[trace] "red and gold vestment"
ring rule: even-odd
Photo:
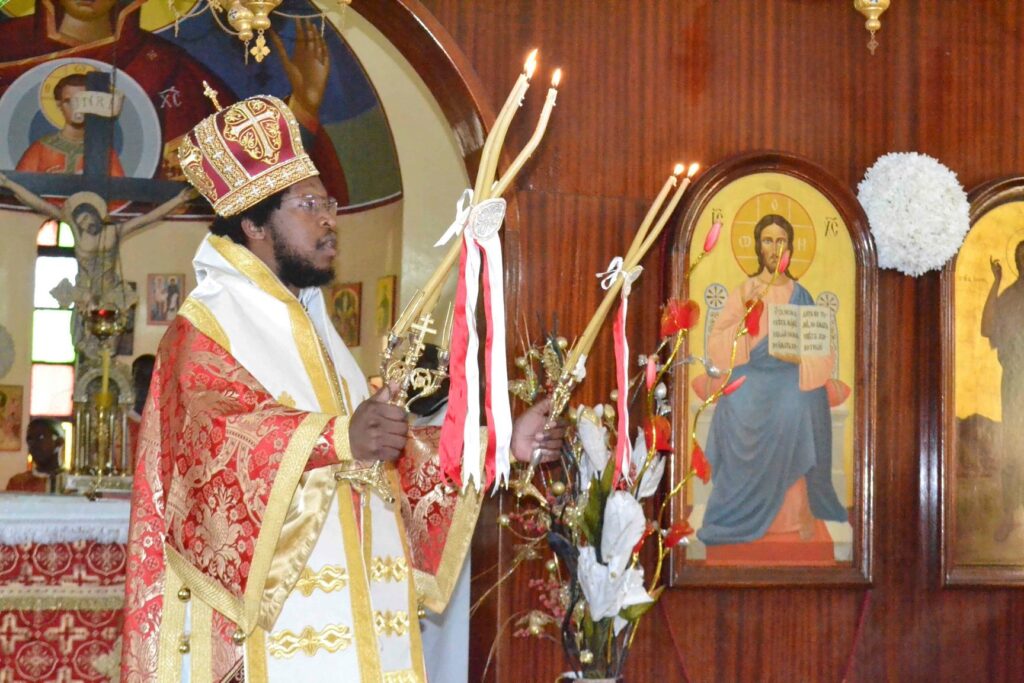
[[[409,463],[422,463],[422,455],[405,463],[401,477],[393,465],[387,469],[394,492],[408,487],[413,495],[390,505],[370,489],[355,490],[345,473],[360,465],[351,459],[348,431],[349,414],[368,392],[363,376],[331,325],[319,289],[311,288],[294,297],[250,251],[224,238],[207,237],[196,256],[198,287],[186,301],[161,343],[140,434],[130,532],[122,670],[122,681],[181,681],[186,664],[190,681],[345,680],[397,683],[425,681],[416,612],[419,602],[441,609],[460,570],[479,507],[478,495],[457,496]],[[405,528],[411,522],[417,542],[410,548]]]

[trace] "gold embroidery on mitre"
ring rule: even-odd
[[[392,557],[374,557],[372,562],[371,571],[371,577],[374,582],[385,582],[389,581],[398,582],[404,581],[408,575],[408,566],[405,559],[400,557],[396,558]]]
[[[307,567],[305,567],[295,585],[295,589],[307,597],[317,590],[327,593],[343,590],[348,585],[348,574],[345,567],[332,565],[327,565],[315,572]]]
[[[279,659],[289,658],[299,652],[311,657],[321,650],[333,653],[351,646],[353,639],[352,629],[346,626],[338,625],[328,625],[319,631],[309,626],[305,627],[299,635],[287,629],[268,635],[268,654],[272,657]]]
[[[225,112],[223,134],[228,141],[237,142],[253,159],[271,166],[277,163],[282,145],[282,137],[279,125],[279,111],[261,99],[250,99],[236,104]]]
[[[407,612],[403,611],[393,611],[374,611],[374,624],[377,635],[394,636],[405,636],[409,629],[409,617]]]
[[[287,391],[283,391],[277,399],[278,403],[289,408],[295,408],[296,404],[295,400]]]
[[[303,179],[318,175],[317,170],[306,154],[287,161],[255,179],[242,184],[226,194],[214,204],[215,211],[221,216],[233,216],[275,193]]]
[[[199,148],[194,145],[189,138],[185,136],[178,148],[179,165],[188,179],[211,203],[219,197],[214,184],[205,171],[202,164],[202,156]]]
[[[243,167],[230,151],[218,131],[215,117],[208,117],[199,123],[194,130],[194,133],[198,147],[205,158],[212,166],[221,179],[233,189],[243,186],[248,178]],[[230,189],[225,197],[231,194]]]
[[[420,683],[421,679],[412,669],[406,669],[406,670],[387,672],[384,675],[382,679],[383,683]]]

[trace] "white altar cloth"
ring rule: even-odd
[[[130,501],[125,499],[100,499],[91,501],[81,496],[35,495],[1,493],[0,498],[0,545],[14,545],[30,543],[43,544],[82,541],[125,544],[127,540],[130,509]]]

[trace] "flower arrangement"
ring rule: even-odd
[[[881,156],[867,172],[858,187],[858,199],[865,210],[877,249],[880,268],[892,268],[914,277],[943,266],[957,251],[970,227],[969,206],[966,194],[953,171],[929,156],[912,153],[892,153]]]
[[[653,353],[639,358],[641,370],[611,394],[613,404],[578,406],[568,412],[569,424],[565,445],[557,465],[539,468],[539,476],[519,478],[511,484],[518,500],[513,513],[499,517],[499,525],[518,539],[519,545],[509,576],[525,561],[545,559],[546,577],[530,581],[540,605],[517,616],[515,635],[552,638],[561,644],[572,670],[564,676],[581,680],[621,680],[627,656],[643,616],[650,611],[662,593],[661,576],[664,562],[673,547],[686,543],[693,530],[687,520],[666,521],[667,506],[695,475],[708,483],[712,469],[696,440],[695,427],[701,411],[742,387],[745,377],[732,378],[735,362],[725,369],[715,368],[707,359],[683,355],[687,336],[700,320],[700,306],[692,300],[671,300],[665,304],[660,322],[660,344]],[[699,362],[719,382],[693,417],[692,449],[676,485],[660,496],[667,459],[673,451],[668,384],[676,367]],[[571,360],[566,340],[551,333],[541,345],[529,345],[515,361],[523,376],[509,383],[513,394],[528,405],[554,390]],[[745,334],[756,334],[764,306],[762,294],[747,303],[745,320],[736,333],[732,352]],[[633,438],[622,413],[635,412],[623,391],[643,400],[641,425]],[[688,270],[691,275],[717,242],[722,225],[715,222],[708,231],[702,252]],[[772,280],[788,268],[790,253],[781,252]],[[617,355],[618,371],[624,359]]]

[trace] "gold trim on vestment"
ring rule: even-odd
[[[268,683],[268,674],[266,646],[266,632],[261,628],[257,627],[245,640],[246,678],[246,683]]]
[[[330,375],[331,362],[323,350],[320,340],[305,310],[296,299],[294,306],[288,301],[288,312],[294,341],[307,375],[311,383],[319,405],[322,412],[338,415],[345,414],[336,377],[332,379]]]
[[[349,419],[345,418],[336,418],[334,422],[333,431],[333,440],[335,452],[340,462],[351,461],[354,459],[351,451],[351,446],[349,436]]]
[[[348,563],[351,582],[350,587],[350,597],[359,666],[361,674],[361,678],[364,683],[379,683],[382,677],[382,670],[377,640],[372,619],[372,607],[368,579],[360,545],[359,530],[356,522],[351,485],[342,481],[337,488],[338,511],[346,559]]]
[[[256,544],[245,589],[243,619],[239,625],[247,635],[256,627],[269,573],[287,516],[310,454],[330,416],[320,413],[310,413],[302,421],[293,433],[280,463],[268,498]],[[307,554],[296,573],[306,564]],[[314,539],[310,546],[310,552],[318,534],[313,534]]]
[[[307,567],[303,569],[294,588],[306,597],[310,597],[314,592],[319,591],[327,593],[343,590],[348,584],[348,573],[345,567],[338,565],[327,565],[315,571]]]
[[[260,289],[277,300],[287,303],[289,298],[297,300],[268,266],[247,248],[234,242],[229,238],[210,234],[206,239],[213,248],[240,273],[249,279]]]
[[[329,512],[330,504],[335,492],[335,483],[331,466],[309,470],[302,475],[289,505],[286,518],[279,534],[269,572],[266,579],[258,623],[267,631],[272,630],[288,596],[302,572],[315,545]],[[334,418],[341,421],[347,418]]]
[[[189,295],[179,309],[176,315],[181,315],[203,334],[223,348],[226,352],[231,353],[230,342],[225,332],[216,318],[206,305]]]
[[[183,583],[168,562],[165,566],[164,590],[162,598],[162,611],[159,634],[157,677],[158,683],[180,683],[181,677],[182,655],[179,649],[184,634],[186,614],[186,603],[178,598],[178,592],[183,587]]]
[[[194,596],[190,602],[191,607],[190,622],[190,683],[212,683],[212,640],[213,634],[212,627],[213,611],[211,605]]]
[[[242,601],[237,597],[233,595],[222,585],[194,566],[187,560],[173,547],[165,543],[164,548],[166,566],[169,575],[172,572],[178,577],[182,585],[187,586],[195,597],[204,601],[233,622],[237,624],[242,620]]]
[[[369,569],[372,560],[373,540],[373,512],[371,504],[373,492],[373,487],[366,486],[360,490],[359,497],[359,503],[361,506],[361,513],[360,517],[361,529],[362,562],[367,571],[369,577]]]
[[[350,627],[342,625],[330,624],[319,631],[308,625],[298,634],[288,630],[272,633],[268,639],[268,654],[277,659],[289,658],[299,652],[311,658],[322,650],[333,653],[351,646],[354,640],[354,636]]]
[[[434,575],[414,568],[413,574],[414,582],[422,604],[428,609],[439,614],[445,610],[457,583],[469,549],[482,505],[483,493],[470,485],[465,491],[457,494],[459,497],[447,535],[438,568]],[[487,429],[480,430],[481,438],[480,454],[487,454]]]
[[[427,681],[421,633],[418,618],[410,619],[409,630],[410,656],[413,670],[418,678],[411,679],[414,683],[418,683]],[[399,505],[395,505],[395,514],[396,524],[405,557],[411,557],[408,538]],[[408,603],[409,614],[418,615],[419,603],[416,587],[412,581],[407,581]],[[401,491],[400,479],[397,469],[391,468],[390,473],[393,490]]]
[[[374,611],[374,625],[375,631],[378,635],[389,636],[397,636],[402,637],[406,635],[409,629],[410,621],[408,612],[399,610],[395,611],[388,610],[380,611]]]
[[[345,414],[345,401],[337,384],[337,375],[329,356],[321,347],[321,341],[311,320],[302,305],[265,263],[247,249],[227,238],[212,235],[207,238],[211,246],[243,275],[248,278],[261,290],[285,304],[288,311],[294,342],[322,412],[337,415]]]
[[[381,683],[422,683],[427,679],[419,677],[413,669],[405,669],[407,670],[394,671],[385,673]]]
[[[370,567],[370,573],[371,579],[375,582],[400,582],[406,580],[408,576],[408,564],[404,557],[374,557],[371,562]]]

